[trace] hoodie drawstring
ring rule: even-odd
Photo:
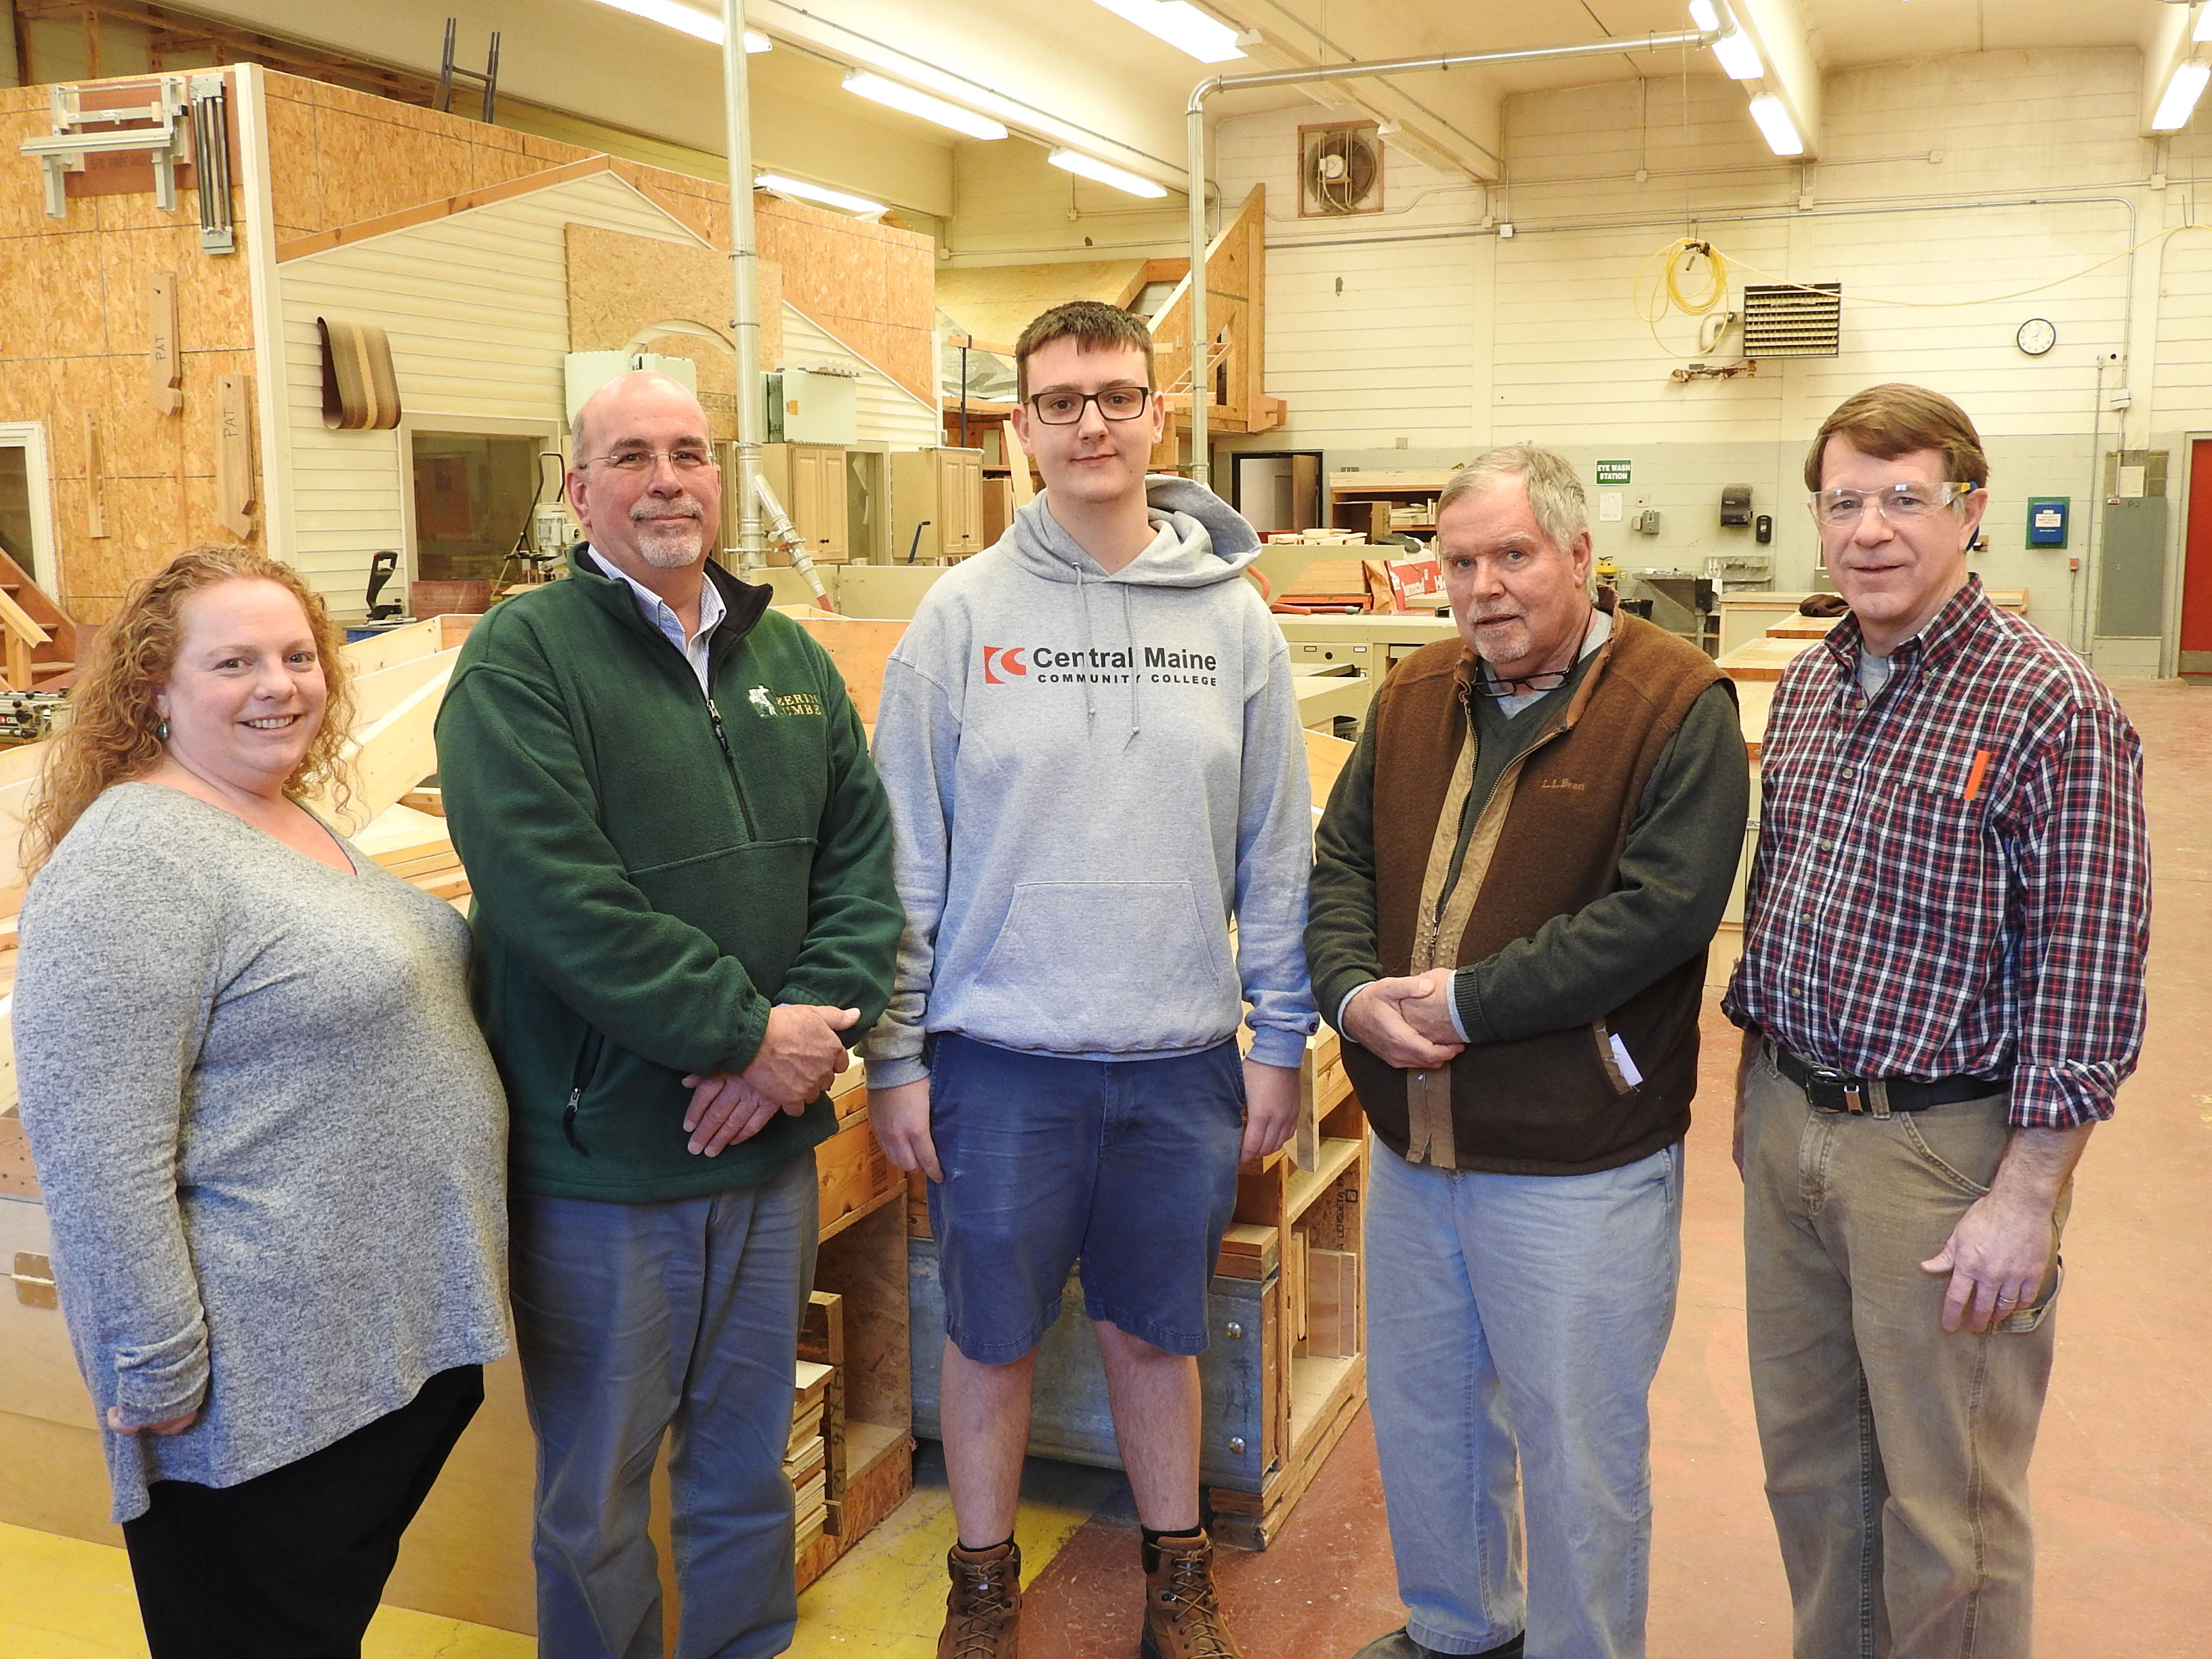
[[[1089,584],[1082,564],[1072,563],[1078,590],[1082,628],[1082,659],[1085,666],[1079,677],[1083,685],[1086,714],[1086,731],[1095,728],[1097,712],[1094,689],[1095,677],[1089,666],[1093,660],[1094,638],[1088,595]]]
[[[1124,748],[1133,745],[1139,732],[1139,676],[1137,670],[1138,651],[1134,634],[1130,585],[1119,583],[1122,602],[1124,633],[1129,642],[1131,669],[1129,674],[1129,722]]]

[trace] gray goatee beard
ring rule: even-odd
[[[634,518],[633,521],[637,532],[636,545],[640,555],[651,567],[671,569],[685,568],[698,560],[705,548],[706,536],[704,513],[690,502],[696,517],[682,526],[653,525]]]

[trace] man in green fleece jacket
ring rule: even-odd
[[[889,809],[838,671],[805,632],[704,556],[720,520],[720,481],[698,400],[672,379],[632,373],[603,386],[577,412],[568,493],[588,535],[564,580],[508,600],[478,624],[464,649],[439,718],[440,764],[450,827],[475,889],[475,1001],[511,1103],[513,1300],[528,1404],[540,1449],[534,1547],[543,1659],[659,1659],[662,1617],[655,1552],[647,1536],[648,1480],[663,1433],[673,1431],[670,1471],[682,1651],[738,1659],[783,1653],[795,1627],[792,1492],[783,1475],[799,1320],[812,1276],[817,1225],[814,1147],[834,1131],[826,1085],[887,1002],[902,915],[893,886]]]

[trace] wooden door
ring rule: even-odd
[[[2183,591],[2179,635],[2179,672],[2186,674],[2212,674],[2212,440],[2197,439],[2191,445]]]

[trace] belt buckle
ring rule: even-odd
[[[1815,1066],[1809,1069],[1806,1086],[1808,1100],[1817,1109],[1859,1115],[1865,1111],[1861,1080],[1832,1068]],[[1832,1089],[1842,1102],[1839,1106],[1825,1106],[1814,1094],[1816,1088]]]

